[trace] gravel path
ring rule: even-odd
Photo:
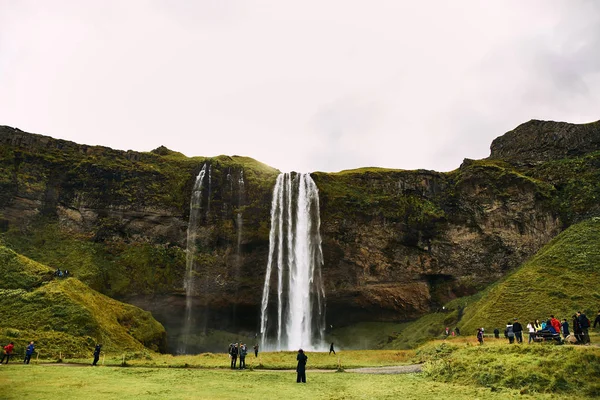
[[[396,374],[419,373],[422,371],[422,364],[414,364],[412,365],[378,367],[356,368],[345,369],[345,372],[365,374]],[[59,363],[43,363],[43,362],[38,365],[48,366],[65,367],[80,367],[91,366],[91,364]],[[253,371],[284,372],[295,372],[295,369],[256,369]],[[316,372],[319,373],[332,373],[337,371],[333,369],[307,369],[307,372],[312,373]],[[228,370],[228,368],[205,368],[208,370],[220,370],[218,371]],[[132,366],[129,368],[165,368],[163,367],[154,367]],[[200,367],[182,367],[182,369],[205,369]],[[110,367],[119,367],[114,365]]]
[[[422,371],[422,364],[414,364],[412,365],[396,366],[365,368],[346,369],[345,371],[354,373],[373,374],[397,374],[418,373]]]

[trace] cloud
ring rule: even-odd
[[[190,155],[244,154],[284,170],[337,170],[371,165],[406,169],[419,168],[454,170],[464,158],[487,157],[492,139],[532,118],[585,122],[599,119],[600,85],[600,5],[592,0],[560,1],[443,2],[309,0],[299,3],[259,0],[240,2],[167,0],[86,2],[58,0],[51,3],[0,0],[0,123],[83,143],[100,144],[122,149],[149,150],[162,144]]]

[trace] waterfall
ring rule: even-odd
[[[197,176],[193,188],[190,203],[190,212],[187,232],[186,255],[186,273],[184,279],[184,288],[186,292],[186,304],[183,330],[183,334],[180,341],[179,353],[186,354],[187,342],[190,334],[192,323],[192,302],[194,291],[195,272],[194,267],[194,258],[196,251],[196,239],[198,231],[202,201],[202,190],[204,177],[208,166],[205,163]]]
[[[241,246],[243,227],[243,216],[241,211],[237,211],[236,217],[237,229],[237,255],[239,260],[241,250]],[[242,207],[245,188],[244,176],[243,169],[240,172],[240,176],[238,182],[238,210]]]
[[[269,252],[262,297],[260,329],[262,347],[280,350],[315,349],[324,345],[325,316],[325,295],[321,272],[323,261],[321,245],[319,200],[317,187],[309,174],[295,174],[285,173],[278,176],[275,185],[271,207],[271,227],[269,237]],[[276,267],[277,294],[275,299],[271,292],[271,282]]]

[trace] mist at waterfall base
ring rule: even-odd
[[[323,262],[320,231],[320,215],[318,189],[309,174],[300,174],[283,173],[278,176],[273,193],[271,212],[271,225],[269,237],[269,253],[262,298],[260,328],[262,350],[296,350],[300,348],[314,351],[327,349],[324,339],[325,329],[325,296],[321,270]]]

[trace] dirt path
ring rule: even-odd
[[[378,367],[356,368],[345,369],[345,372],[365,374],[397,374],[418,373],[422,371],[422,364],[414,364],[412,365],[390,366]],[[64,367],[86,367],[91,365],[71,363],[42,363],[44,362],[38,364],[43,366]],[[254,369],[254,371],[262,372],[295,372],[295,369]],[[307,372],[314,373],[332,373],[337,371],[333,369],[307,369]],[[216,370],[221,371],[228,370],[228,368],[213,368],[191,367],[181,367],[181,369],[197,369]],[[163,367],[131,366],[127,368],[165,368]],[[113,365],[110,367],[117,367],[119,366]]]
[[[422,371],[422,364],[414,364],[412,365],[395,366],[379,367],[363,368],[347,369],[346,372],[358,373],[367,374],[396,374],[419,373]]]

